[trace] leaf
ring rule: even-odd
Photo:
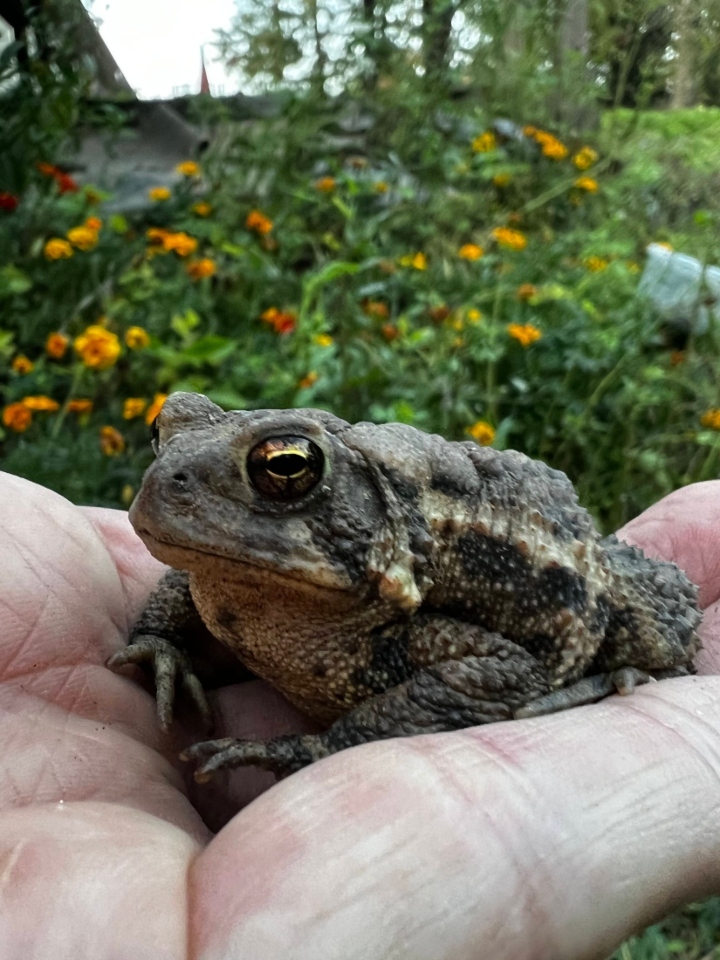
[[[26,274],[12,264],[9,264],[0,270],[0,298],[12,296],[23,293],[32,288],[32,281],[28,278]]]
[[[235,341],[221,336],[209,334],[200,338],[181,352],[182,360],[218,364],[229,356],[235,350],[237,345]]]

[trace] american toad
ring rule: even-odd
[[[288,735],[261,742],[227,739],[198,743],[185,753],[200,764],[195,776],[202,781],[217,769],[254,764],[284,775],[349,746],[383,738],[449,730],[557,710],[598,699],[616,690],[627,694],[637,682],[692,672],[692,658],[698,649],[696,589],[674,564],[653,560],[612,536],[602,538],[565,475],[519,453],[448,441],[401,424],[348,423],[320,410],[225,412],[201,395],[178,393],[170,396],[156,422],[157,454],[130,512],[131,523],[152,554],[172,568],[160,583],[133,632],[129,646],[111,659],[111,666],[148,661],[154,669],[159,716],[165,727],[171,722],[176,683],[183,686],[207,718],[210,712],[185,641],[203,624],[253,673],[267,680],[326,730],[318,735]]]

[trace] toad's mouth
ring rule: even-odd
[[[218,550],[212,550],[157,537],[145,527],[138,527],[135,531],[152,555],[157,559],[176,569],[192,571],[198,565],[187,561],[194,556],[208,557],[229,565],[233,571],[237,571],[239,579],[254,579],[253,572],[272,573],[273,581],[285,580],[308,587],[332,590],[345,593],[354,592],[352,583],[342,581],[340,573],[334,580],[329,576],[326,568],[305,567],[307,576],[300,571],[283,569],[276,562],[264,561],[260,558],[241,559]],[[247,570],[247,577],[242,576],[242,570]]]

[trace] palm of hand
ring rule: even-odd
[[[134,536],[123,513],[80,509],[32,484],[2,476],[2,587],[0,591],[0,695],[4,749],[0,777],[0,912],[4,957],[80,958],[316,958],[324,960],[444,960],[605,957],[625,935],[684,901],[716,891],[720,877],[720,683],[717,679],[720,616],[720,482],[678,491],[630,526],[626,535],[653,553],[677,560],[702,587],[705,676],[664,682],[566,714],[440,735],[379,743],[340,754],[284,781],[235,817],[214,840],[204,823],[221,824],[229,814],[217,791],[190,787],[175,757],[184,742],[170,742],[158,730],[152,696],[102,665],[124,640],[160,570]],[[266,686],[255,683],[220,692],[220,704],[228,734],[259,737],[301,728],[302,720]],[[234,810],[269,784],[266,775],[237,770],[228,787]]]

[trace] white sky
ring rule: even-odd
[[[214,39],[214,29],[228,27],[235,8],[235,0],[82,0],[100,26],[100,33],[126,78],[142,98],[171,97],[175,88],[189,87],[189,92],[198,92],[200,81],[200,47],[205,44],[205,62],[211,88],[224,87],[224,93],[236,92],[238,85],[237,77],[226,74],[221,64],[212,62],[216,52],[210,45]]]

